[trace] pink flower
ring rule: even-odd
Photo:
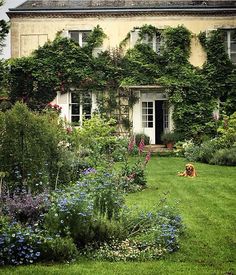
[[[128,151],[131,152],[133,150],[134,146],[134,137],[132,136],[129,143],[128,147]]]
[[[67,134],[71,134],[72,132],[72,127],[68,127],[66,128]]]
[[[131,181],[132,180],[135,178],[136,174],[137,173],[134,173],[130,174],[127,178],[127,180]]]
[[[144,164],[146,165],[149,161],[151,158],[151,153],[149,150],[146,156]]]
[[[143,137],[140,142],[138,147],[139,151],[139,153],[140,155],[142,151],[143,152],[145,145]]]

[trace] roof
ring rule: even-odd
[[[131,13],[140,12],[172,12],[170,11],[179,12],[231,12],[229,13],[236,12],[236,1],[212,0],[207,0],[203,1],[197,0],[175,0],[171,1],[159,0],[93,0],[36,0],[28,0],[14,9],[10,9],[8,13],[10,17],[14,14],[31,13],[79,13],[83,14],[90,13],[121,13],[127,12]]]

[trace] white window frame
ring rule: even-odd
[[[170,124],[169,117],[169,105],[168,101],[163,101],[163,126],[164,132],[167,132],[169,129]]]
[[[70,30],[69,29],[68,34],[71,40],[72,38],[73,40],[72,35],[72,33],[77,33],[78,35],[78,41],[76,38],[76,40],[74,39],[80,46],[81,47],[83,47],[87,45],[87,42],[85,41],[83,41],[83,37],[85,33],[88,34],[92,31],[90,30]]]
[[[142,128],[154,128],[154,102],[152,101],[142,101]],[[152,110],[151,114],[150,112],[149,114],[149,110]],[[152,119],[150,119],[150,116],[152,116]],[[146,104],[146,107],[143,105]],[[145,113],[144,111],[145,109]]]
[[[135,29],[131,31],[130,36],[130,46],[132,47],[136,46],[135,45],[138,41],[144,44],[149,44],[155,53],[160,54],[161,48],[162,47],[164,43],[163,39],[159,33],[157,36],[157,33],[153,34],[151,41],[148,41],[150,37],[147,33],[144,38],[140,41],[139,32],[140,32],[140,28],[135,28]],[[159,39],[159,41],[156,40]]]
[[[83,124],[83,120],[86,119],[90,119],[92,114],[92,95],[93,94],[89,93],[90,101],[89,106],[90,104],[90,113],[85,114],[84,111],[84,103],[83,101],[84,95],[82,94],[79,95],[79,102],[72,102],[73,97],[73,93],[72,91],[69,95],[69,106],[70,122],[73,123],[73,117],[79,117],[78,123],[79,125],[77,126],[82,126]],[[79,113],[77,114],[73,114],[73,105],[79,105]],[[76,94],[75,92],[74,94]]]
[[[149,45],[153,50],[155,52],[159,54],[160,54],[161,48],[163,44],[163,40],[161,39],[161,35],[156,33],[152,36],[151,38],[149,34],[145,34],[145,36],[143,40],[142,39],[142,43]]]
[[[236,64],[236,61],[233,61],[232,58],[232,54],[236,55],[236,50],[234,51],[232,51],[232,47],[231,45],[233,40],[232,39],[232,33],[233,31],[236,32],[236,29],[227,29],[227,30],[225,29],[224,31],[226,35],[226,50],[228,54],[230,59],[231,59],[234,64]],[[236,42],[236,39],[235,40]]]

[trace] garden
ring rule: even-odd
[[[114,121],[105,119],[95,115],[80,128],[75,128],[58,119],[58,110],[50,106],[42,113],[32,112],[24,103],[18,103],[7,112],[1,112],[0,120],[1,138],[1,198],[0,257],[1,271],[5,274],[17,274],[59,272],[63,268],[64,274],[78,272],[89,275],[96,270],[102,274],[113,274],[114,270],[119,274],[128,274],[136,265],[138,274],[157,274],[156,269],[160,270],[159,274],[170,272],[196,274],[211,274],[215,272],[233,274],[235,237],[233,233],[234,223],[234,201],[236,170],[226,158],[226,166],[212,165],[194,161],[198,174],[197,178],[178,177],[177,173],[184,169],[186,161],[199,155],[204,146],[193,145],[191,141],[184,143],[173,151],[173,156],[165,157],[160,154],[152,156],[150,152],[144,152],[144,138],[138,139],[137,145],[134,137],[122,137],[116,136]],[[228,119],[227,127],[223,124],[218,128],[220,142],[231,142],[235,135],[235,120],[233,116]],[[115,268],[111,273],[106,270]],[[193,150],[194,146],[198,146],[198,150]]]
[[[152,36],[160,31],[152,26],[144,25],[140,30],[139,42],[125,53],[124,49],[130,34],[121,43],[119,49],[101,53],[96,58],[93,54],[93,49],[101,45],[105,35],[98,25],[91,33],[86,46],[82,48],[74,41],[58,36],[41,47],[30,56],[0,62],[0,241],[0,273],[7,274],[62,274],[133,274],[167,274],[234,274],[235,270],[235,211],[236,147],[235,68],[225,52],[221,30],[212,31],[211,35],[199,34],[198,38],[207,53],[207,61],[200,70],[189,63],[191,34],[185,27],[168,28],[160,34],[165,38],[165,44],[159,55],[141,41],[145,34]],[[173,107],[173,119],[176,130],[171,134],[175,148],[166,156],[145,151],[148,140],[142,133],[132,136],[132,121],[125,121],[126,135],[120,136],[118,132],[120,124],[124,123],[118,115],[120,97],[126,97],[130,110],[138,99],[129,91],[125,90],[126,85],[163,85]],[[83,127],[77,127],[60,118],[61,106],[50,104],[57,94],[70,92],[75,89],[79,96],[92,91],[96,93],[99,111],[88,120],[84,120]],[[187,162],[192,162],[197,169],[197,177],[178,177]],[[217,106],[220,111],[219,115],[213,112]],[[5,23],[4,32],[9,28]]]

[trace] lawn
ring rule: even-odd
[[[96,274],[150,274],[235,274],[236,270],[236,235],[235,231],[236,225],[236,167],[231,167],[213,166],[200,163],[195,164],[198,173],[198,177],[194,178],[177,177],[177,171],[183,171],[186,161],[181,158],[153,157],[148,165],[148,188],[141,192],[131,194],[127,196],[127,204],[131,206],[136,205],[146,209],[151,209],[155,204],[159,203],[162,198],[167,197],[168,201],[172,203],[178,202],[178,206],[186,227],[186,233],[181,239],[180,250],[164,259],[159,261],[146,262],[140,263],[119,263],[99,262],[84,260],[79,261],[75,264],[53,265],[37,265],[25,267],[13,268],[4,268],[0,270],[0,274],[20,274],[24,275],[29,274]]]

